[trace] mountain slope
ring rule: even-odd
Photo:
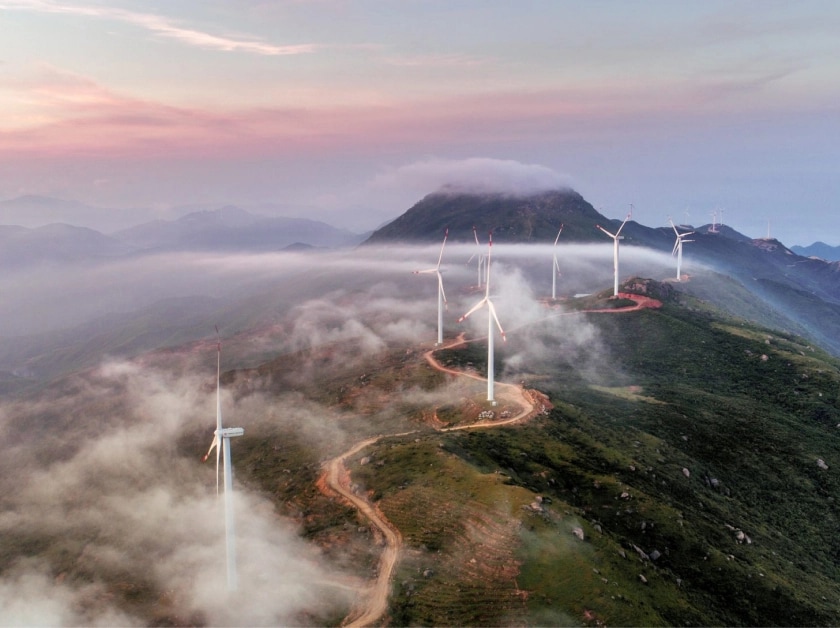
[[[86,228],[57,223],[31,229],[22,227],[0,226],[0,265],[7,267],[17,267],[46,262],[57,263],[113,258],[131,253],[134,247],[93,230]]]
[[[697,228],[680,226],[680,232],[694,231],[684,246],[685,269],[698,262],[735,279],[818,342],[840,356],[840,263],[799,256],[776,239],[751,239],[728,227],[705,225]],[[438,242],[442,232],[449,227],[450,239],[472,241],[472,226],[476,225],[480,240],[485,242],[487,231],[492,230],[497,242],[552,243],[560,224],[565,224],[560,243],[605,242],[609,239],[595,228],[599,224],[615,233],[622,221],[607,219],[573,190],[557,190],[527,197],[515,197],[496,194],[482,195],[444,192],[428,195],[398,218],[375,232],[366,242],[372,244],[398,241],[415,242]],[[651,228],[629,219],[622,230],[622,246],[641,246],[670,253],[674,245],[675,235],[671,227]]]
[[[577,241],[596,241],[600,237],[593,227],[598,223],[607,224],[608,220],[601,215],[576,192],[566,189],[525,196],[514,196],[499,194],[484,195],[440,192],[428,195],[399,217],[374,232],[365,243],[374,244],[396,241],[414,242],[437,241],[447,227],[453,240],[473,241],[473,226],[481,241],[485,241],[490,230],[499,242],[538,242],[553,241],[561,224],[564,224],[564,237]]]

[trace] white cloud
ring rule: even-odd
[[[462,160],[431,158],[403,166],[378,175],[372,186],[388,189],[399,188],[410,189],[423,196],[431,190],[459,192],[499,193],[517,196],[561,188],[568,188],[571,184],[571,178],[539,164],[527,164],[512,160],[475,157]]]

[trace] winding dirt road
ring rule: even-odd
[[[350,475],[345,463],[348,458],[386,437],[400,437],[420,432],[416,430],[406,432],[375,436],[356,443],[353,447],[336,457],[324,463],[324,471],[318,483],[344,498],[368,519],[383,539],[384,545],[375,580],[367,587],[358,603],[341,624],[347,626],[359,627],[372,625],[380,620],[387,610],[391,581],[402,546],[402,538],[399,531],[392,525],[378,508],[366,499],[355,494],[351,489]],[[513,416],[499,420],[485,420],[470,424],[439,429],[444,432],[495,427],[513,424],[529,418],[538,412],[537,405],[524,388],[518,385],[500,382],[495,385],[510,403],[522,409]],[[470,378],[479,381],[487,380],[476,373],[456,370],[444,366],[434,356],[435,352],[477,341],[482,338],[465,339],[463,331],[457,338],[448,344],[433,348],[424,354],[424,358],[433,369],[455,376]],[[635,301],[634,305],[621,308],[584,310],[590,313],[623,313],[648,308],[661,308],[661,302],[644,296],[620,292],[619,297]]]

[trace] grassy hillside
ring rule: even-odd
[[[354,475],[380,502],[382,509],[402,531],[409,548],[394,586],[393,619],[398,624],[570,623],[636,625],[828,625],[840,620],[837,525],[840,403],[837,394],[840,373],[836,361],[799,339],[708,313],[699,303],[670,301],[662,309],[615,315],[587,314],[609,340],[610,371],[602,373],[602,384],[593,387],[563,365],[538,381],[555,406],[548,415],[517,427],[443,434],[382,444],[362,454],[380,464],[355,467]],[[450,351],[445,356],[454,367],[480,358],[480,351]]]

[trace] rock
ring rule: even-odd
[[[368,456],[364,456],[366,457],[361,458],[359,462],[360,466],[364,466],[370,463],[372,459]]]
[[[689,469],[685,468],[683,468],[682,471],[683,475],[687,478],[690,478],[690,474],[691,476]]]
[[[579,540],[583,541],[584,539],[584,532],[582,528],[580,527],[573,527],[572,532]]]
[[[647,582],[648,582],[646,578],[643,574],[639,574],[639,578],[642,583],[647,584]]]
[[[432,569],[428,568],[423,571],[423,576],[424,578],[428,578],[434,575],[434,571]]]
[[[657,559],[661,557],[661,553],[658,550],[654,549],[649,555],[651,560],[654,561],[659,560]]]
[[[626,500],[630,498],[630,494],[627,492],[623,492],[620,494],[620,498]]]
[[[828,466],[823,459],[819,458],[817,460],[817,465],[820,469],[827,470],[828,470]]]

